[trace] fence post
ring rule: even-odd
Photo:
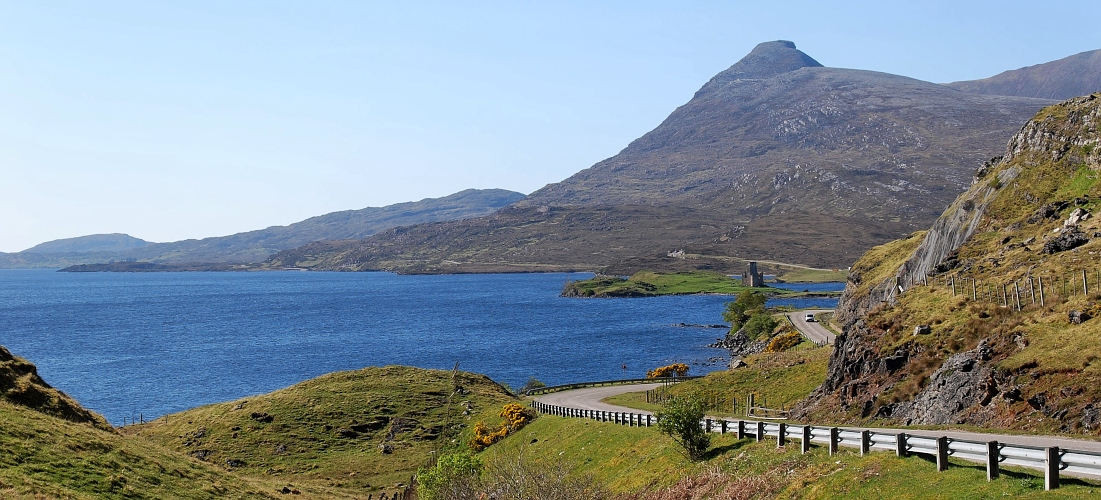
[[[720,433],[723,434],[727,434],[728,422],[724,419],[725,420],[721,420],[721,422],[720,427],[721,425]]]
[[[948,467],[948,439],[945,435],[936,439],[937,447],[937,469],[941,472],[946,471]]]
[[[777,447],[783,447],[786,443],[786,439],[787,425],[782,422],[778,424],[779,426],[778,438]]]
[[[809,452],[811,441],[811,435],[812,427],[809,425],[804,425],[802,428],[802,434],[801,453],[805,454]]]
[[[1041,307],[1044,307],[1045,305],[1044,288],[1042,280],[1042,276],[1038,276],[1037,279],[1039,285],[1040,301]]]
[[[756,437],[756,441],[759,442],[764,440],[765,434],[765,430],[764,428],[765,424],[762,420],[757,422]]]
[[[712,421],[710,418],[706,419],[705,420],[705,433],[711,433],[712,431]]]
[[[973,301],[977,300],[976,281],[976,279],[972,278],[972,299]]]
[[[1014,282],[1015,297],[1017,309],[1019,311],[1021,311],[1021,307],[1019,289],[1017,281]]]
[[[1006,286],[1007,286],[1004,282],[1002,287],[1003,297],[1003,305],[1004,307],[1008,307],[1008,302]]]
[[[737,436],[739,440],[746,438],[745,425],[745,421],[741,420],[738,420],[737,424]]]
[[[829,434],[830,434],[829,441],[829,455],[831,456],[837,454],[838,450],[839,438],[839,430],[836,426],[830,429]]]
[[[997,441],[991,441],[987,443],[987,462],[986,466],[987,472],[987,476],[988,482],[998,478],[1000,473],[999,466],[999,447]]]
[[[861,456],[867,455],[870,451],[870,445],[871,447],[870,438],[870,430],[865,430],[861,432],[860,452]]]
[[[899,457],[908,457],[907,448],[907,433],[901,433],[896,434],[896,455]]]
[[[647,413],[646,420],[646,427],[650,427],[652,424],[652,415],[648,414]]]
[[[1060,466],[1059,447],[1049,447],[1046,451],[1045,484],[1045,490],[1052,490],[1059,488],[1059,472]]]
[[[1083,293],[1084,296],[1088,296],[1088,285],[1087,274],[1085,269],[1082,270]]]

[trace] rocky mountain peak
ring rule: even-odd
[[[794,42],[783,40],[760,43],[747,55],[726,70],[715,76],[700,92],[704,92],[710,88],[738,80],[755,80],[768,78],[807,67],[824,67],[819,62],[797,49]]]

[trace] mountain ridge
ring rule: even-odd
[[[65,267],[73,265],[133,260],[147,261],[158,264],[207,263],[246,263],[262,261],[275,252],[305,244],[315,240],[361,238],[394,226],[436,220],[446,220],[484,215],[523,198],[523,194],[501,189],[469,189],[443,197],[354,210],[339,211],[313,217],[285,226],[276,226],[229,235],[164,243],[147,243],[111,251],[89,245],[111,235],[95,235],[45,242],[22,252],[0,254],[0,268],[39,267]],[[96,249],[87,251],[72,251],[75,245]],[[40,248],[59,249],[54,251],[31,251]],[[125,235],[131,241],[145,241]]]
[[[1083,52],[1054,61],[1003,72],[988,78],[976,80],[953,82],[944,85],[966,92],[996,95],[1033,97],[1063,100],[1096,92],[1101,90],[1101,49]]]
[[[276,254],[268,265],[333,270],[388,270],[400,272],[475,272],[545,268],[595,271],[627,261],[660,262],[667,254],[678,250],[706,256],[697,265],[718,270],[741,270],[733,260],[772,260],[829,268],[845,268],[868,248],[927,226],[959,192],[966,188],[976,167],[1000,151],[1006,139],[1050,100],[971,94],[910,78],[878,72],[823,67],[788,41],[760,43],[751,53],[705,83],[691,100],[676,109],[656,128],[631,142],[618,154],[537,191],[494,216],[458,222],[428,223],[385,232],[359,242],[332,243]]]

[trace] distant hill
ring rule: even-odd
[[[120,232],[110,234],[99,234],[56,240],[39,244],[24,251],[28,253],[50,254],[59,253],[106,252],[121,252],[143,247],[152,243]]]
[[[928,230],[871,250],[854,265],[835,317],[845,334],[838,337],[824,384],[796,408],[796,418],[825,418],[855,422],[871,419],[903,425],[963,425],[985,428],[1011,428],[1031,432],[1097,434],[1101,429],[1101,371],[1095,363],[1101,354],[1096,340],[1101,332],[1101,306],[1097,292],[1101,267],[1094,256],[1101,250],[1101,186],[1097,172],[1101,167],[1101,92],[1043,109],[1009,141],[1001,158],[980,172],[976,182],[953,202]]]
[[[235,262],[239,263],[258,262],[281,250],[292,248],[314,241],[363,238],[392,227],[431,221],[453,220],[486,215],[523,198],[524,194],[500,189],[469,189],[441,198],[432,198],[380,207],[330,213],[285,226],[278,226],[226,236],[165,243],[150,243],[124,235],[95,235],[43,243],[25,251],[0,255],[0,268],[65,267],[75,265],[129,260],[146,261],[161,264],[174,264],[198,262],[213,263]],[[127,243],[131,244],[130,248],[116,248]],[[115,242],[115,248],[109,245],[110,240]]]
[[[1055,101],[964,93],[936,84],[884,73],[825,67],[787,41],[765,42],[732,66],[714,77],[655,129],[629,144],[623,151],[488,217],[391,229],[361,241],[318,243],[274,255],[269,266],[323,269],[385,269],[406,272],[454,272],[595,269],[611,266],[623,274],[644,268],[740,270],[742,259],[772,260],[832,268],[846,268],[867,249],[928,225],[958,193],[970,184],[973,172],[987,159],[999,153],[1007,140],[1038,109]],[[667,256],[683,249],[686,260]]]
[[[954,82],[946,85],[967,92],[995,95],[1033,97],[1062,100],[1101,91],[1101,49],[1084,52],[1055,61],[1004,72],[992,77],[978,80]]]

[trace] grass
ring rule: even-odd
[[[693,395],[706,400],[720,398],[730,401],[737,401],[741,410],[747,396],[753,393],[758,404],[766,403],[769,408],[789,407],[806,396],[824,381],[832,346],[817,347],[807,341],[791,350],[778,353],[762,353],[745,358],[747,366],[739,369],[714,372],[701,379],[695,379],[673,385],[669,390],[670,394],[678,396]],[[647,403],[644,392],[629,392],[608,398],[604,402],[628,407],[652,411],[660,410],[660,405]],[[730,406],[723,405],[723,409],[716,408],[711,414],[726,416],[734,416]]]
[[[145,440],[131,438],[85,424],[75,423],[6,402],[0,401],[0,498],[49,498],[108,499],[158,496],[164,498],[197,499],[232,498],[248,499],[274,498],[275,486],[267,487],[225,471],[215,464],[204,463]]]
[[[269,394],[201,407],[165,417],[144,425],[127,427],[124,432],[159,443],[184,454],[201,457],[206,462],[231,467],[235,472],[276,486],[289,483],[316,496],[353,498],[372,492],[393,492],[404,487],[418,468],[426,464],[434,452],[465,447],[471,427],[478,419],[493,419],[504,403],[517,401],[505,389],[484,376],[459,371],[455,381],[460,390],[453,396],[449,414],[447,401],[453,390],[451,372],[391,366],[328,374]]]
[[[848,270],[840,269],[821,269],[778,266],[778,277],[786,282],[793,283],[813,283],[836,282],[846,282],[848,275]]]
[[[586,280],[571,281],[565,285],[562,295],[576,297],[640,297],[666,295],[701,294],[717,294],[734,295],[748,290],[759,291],[770,295],[799,296],[804,293],[772,288],[754,288],[743,286],[740,279],[735,279],[721,273],[709,271],[697,271],[666,273],[640,271],[627,278],[612,276],[599,276]]]
[[[711,448],[704,461],[691,463],[680,453],[671,439],[657,432],[656,428],[633,428],[581,419],[573,419],[543,415],[532,424],[482,453],[483,461],[507,459],[521,453],[545,463],[564,462],[571,466],[575,475],[588,475],[620,499],[715,498],[832,498],[847,499],[882,498],[989,498],[996,496],[1082,498],[1101,493],[1095,484],[1064,478],[1061,488],[1055,492],[1043,492],[1042,473],[1009,467],[1002,469],[1002,478],[987,483],[983,466],[954,460],[947,471],[938,473],[932,458],[922,456],[898,457],[888,452],[875,452],[862,457],[854,450],[843,448],[832,457],[823,446],[813,446],[809,454],[801,455],[797,439],[790,446],[778,447],[772,437],[758,443],[750,439],[737,440],[734,434],[714,434]]]

